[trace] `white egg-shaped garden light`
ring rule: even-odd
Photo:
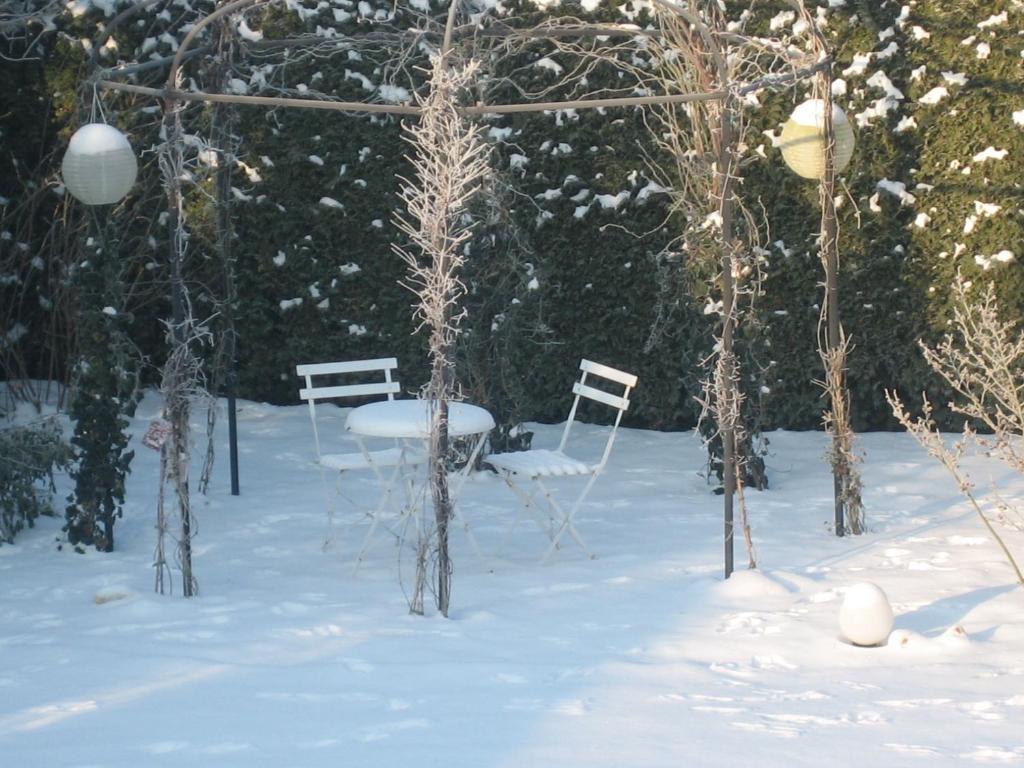
[[[134,183],[137,172],[137,162],[131,146],[126,136],[114,127],[101,123],[90,123],[79,128],[71,138],[62,165],[62,175],[65,186],[72,196],[86,205],[100,205],[117,203],[126,195]]]
[[[855,645],[862,646],[874,646],[883,643],[892,631],[894,620],[892,608],[884,591],[875,584],[865,582],[853,585],[846,590],[840,610],[839,619],[840,631],[845,638]]]
[[[821,179],[825,170],[825,102],[820,99],[810,99],[798,105],[783,127],[779,145],[787,166],[801,177],[811,179]],[[852,156],[855,141],[852,127],[844,111],[833,103],[832,108],[833,133],[835,137],[834,160],[834,172],[839,173],[847,166]]]

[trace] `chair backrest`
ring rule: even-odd
[[[604,466],[610,454],[617,430],[623,414],[630,407],[629,394],[638,381],[636,376],[611,367],[583,359],[580,364],[581,376],[579,381],[574,383],[572,389],[575,396],[562,436],[558,450],[562,451],[566,447],[580,401],[581,397],[598,402],[613,408],[617,411],[601,460],[597,466],[598,470]],[[586,384],[588,375],[601,378],[622,386],[624,390],[620,396]]]
[[[308,402],[318,459],[321,455],[316,416],[315,405],[318,400],[386,395],[388,400],[393,400],[396,393],[400,392],[400,383],[392,378],[392,373],[397,367],[397,359],[392,357],[388,358],[296,365],[296,374],[305,378],[305,386],[299,389],[299,397]],[[314,386],[314,377],[333,376],[382,371],[384,381],[379,382],[342,385]]]

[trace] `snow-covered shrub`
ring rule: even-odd
[[[53,491],[53,475],[55,470],[66,466],[69,456],[68,448],[62,439],[60,429],[51,418],[37,423],[23,426],[11,426],[0,429],[0,543],[11,543],[17,533],[26,527],[32,527],[37,516],[52,514],[51,495]]]

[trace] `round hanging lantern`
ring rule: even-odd
[[[62,175],[65,186],[74,197],[86,205],[99,205],[116,203],[126,195],[135,181],[137,170],[137,162],[133,151],[125,135],[115,128],[102,123],[90,123],[79,128],[71,138],[62,165]]]
[[[884,591],[875,584],[865,582],[853,585],[846,590],[840,610],[839,619],[840,631],[845,638],[855,645],[862,646],[872,646],[881,644],[887,639],[892,629],[894,620],[892,608]]]
[[[785,161],[789,168],[803,178],[820,179],[825,169],[824,100],[810,99],[799,105],[784,125],[779,145]],[[854,148],[854,136],[852,127],[844,111],[833,103],[832,110],[832,121],[835,138],[834,169],[838,174],[849,164]]]

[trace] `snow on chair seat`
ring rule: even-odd
[[[566,455],[562,451],[542,450],[530,450],[489,456],[486,461],[497,469],[529,477],[546,476],[588,475],[592,472],[593,467]]]

